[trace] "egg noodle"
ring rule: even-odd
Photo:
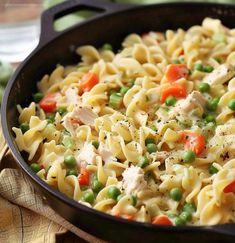
[[[235,29],[230,29],[222,25],[221,20],[206,18],[201,25],[193,26],[186,31],[182,29],[168,30],[164,33],[152,32],[141,34],[130,34],[125,38],[119,51],[114,53],[109,43],[98,49],[90,45],[82,46],[76,50],[82,61],[77,65],[64,67],[59,64],[50,75],[46,75],[37,84],[39,93],[34,94],[34,101],[27,107],[18,106],[20,128],[14,127],[15,141],[19,149],[28,153],[28,160],[32,169],[44,181],[76,201],[94,209],[125,219],[156,224],[181,225],[187,224],[198,225],[208,225],[235,222],[235,127]]]

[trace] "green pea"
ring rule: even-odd
[[[59,107],[57,110],[58,113],[62,116],[66,113],[67,109],[64,107]]]
[[[31,169],[36,173],[38,173],[41,169],[40,165],[36,163],[32,163],[30,166]]]
[[[213,164],[211,164],[210,166],[209,164],[209,169],[208,169],[210,174],[212,175],[217,173],[218,171],[218,169],[217,168],[213,166]]]
[[[207,83],[202,82],[202,83],[199,84],[199,91],[202,93],[209,92],[210,90],[210,85]]]
[[[78,174],[77,170],[73,169],[71,169],[67,171],[66,176],[75,175],[73,176],[78,176]]]
[[[122,88],[121,86],[120,93],[123,95],[127,93],[127,92],[130,88],[131,87],[124,86]]]
[[[124,196],[124,194],[120,194],[117,198],[117,201],[120,201]]]
[[[38,92],[37,94],[36,92],[33,96],[33,98],[35,103],[39,103],[44,96],[43,94]]]
[[[92,141],[92,144],[97,150],[99,146],[99,142],[97,140],[93,140],[95,141]]]
[[[173,96],[168,96],[165,102],[165,103],[167,106],[171,106],[175,105],[176,101],[176,98]]]
[[[23,134],[29,130],[30,129],[29,124],[25,122],[25,123],[20,124],[20,128]]]
[[[113,186],[109,188],[107,194],[108,197],[113,199],[116,200],[117,200],[117,198],[121,193],[121,192],[117,187]]]
[[[231,110],[235,111],[235,99],[233,99],[229,101],[228,106]]]
[[[180,217],[178,216],[179,217],[175,217],[174,222],[176,226],[185,225],[186,223],[186,221]]]
[[[218,97],[214,98],[212,100],[208,101],[207,106],[206,108],[210,111],[216,111],[220,98]]]
[[[188,222],[192,220],[192,213],[185,211],[186,212],[182,212],[179,217],[185,221]]]
[[[145,141],[145,145],[152,143],[155,143],[155,139],[153,138],[146,138]]]
[[[136,206],[137,202],[137,196],[132,195],[131,197],[132,205],[135,206]]]
[[[186,212],[192,213],[196,211],[196,206],[192,203],[185,203],[183,207],[183,211]]]
[[[157,145],[153,143],[151,143],[147,144],[146,148],[147,146],[147,151],[150,153],[156,152],[157,150]]]
[[[209,114],[210,115],[206,115],[205,119],[206,123],[210,123],[211,122],[215,123],[216,122],[215,117]]]
[[[108,50],[112,51],[113,49],[111,44],[109,43],[105,43],[102,47],[103,50]]]
[[[196,65],[195,63],[194,69],[198,71],[201,71],[202,73],[203,69],[203,65],[201,63],[197,63]]]
[[[214,69],[212,66],[208,65],[203,67],[203,71],[209,73],[213,71]]]
[[[139,156],[139,160],[138,165],[139,167],[144,168],[149,165],[149,159],[145,156],[141,156],[140,158]]]
[[[65,163],[66,167],[71,168],[73,168],[76,164],[77,163],[75,157],[72,155],[66,155],[64,159],[64,165]]]
[[[185,152],[184,152],[183,156],[183,160],[185,163],[189,163],[193,162],[196,158],[196,156],[194,152],[190,150]]]
[[[173,59],[172,62],[174,64],[180,64],[181,63],[179,59]]]
[[[172,188],[170,191],[170,198],[174,200],[175,201],[180,201],[182,197],[182,190],[179,188]]]
[[[92,191],[89,191],[85,192],[85,193],[83,197],[84,201],[89,203],[92,204],[93,204],[93,203],[95,199],[94,193]]]
[[[96,180],[95,179],[92,183],[92,190],[96,193],[97,193],[102,190],[104,186],[100,181]]]

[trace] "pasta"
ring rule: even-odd
[[[27,107],[17,106],[19,113],[19,127],[14,127],[15,141],[20,151],[27,152],[30,166],[37,175],[51,186],[78,202],[106,213],[129,220],[158,224],[179,225],[189,224],[194,225],[209,225],[235,222],[235,98],[235,30],[224,27],[219,19],[205,18],[201,25],[193,26],[187,30],[168,30],[164,33],[152,31],[143,35],[131,34],[124,39],[121,50],[115,53],[109,43],[100,48],[88,45],[77,48],[77,54],[81,56],[81,62],[77,65],[66,67],[60,65],[49,75],[45,75],[37,84],[39,93],[34,94],[34,101]]]

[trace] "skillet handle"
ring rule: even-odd
[[[119,4],[101,1],[93,0],[69,0],[57,5],[56,6],[51,8],[46,11],[44,11],[41,17],[41,33],[38,47],[41,47],[43,44],[47,43],[61,34],[63,31],[59,32],[55,31],[53,27],[54,20],[67,14],[71,13],[75,11],[84,10],[91,10],[99,12],[95,16],[99,15],[99,16],[130,8],[134,5],[126,4]]]

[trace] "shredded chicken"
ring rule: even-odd
[[[212,72],[206,76],[205,75],[204,82],[205,82],[211,85],[225,84],[223,83],[225,83],[235,76],[235,70],[233,66],[229,64],[223,64],[219,66]]]
[[[76,116],[83,124],[88,125],[94,127],[95,119],[99,117],[98,116],[92,109],[85,107],[79,107],[74,109],[76,109]]]
[[[186,97],[186,99],[178,101],[177,104],[172,111],[169,112],[169,117],[172,118],[176,116],[180,113],[185,113],[185,114],[193,110],[194,109],[199,108],[202,112],[207,102],[205,98],[201,93],[197,91],[194,91]]]
[[[65,128],[66,130],[70,132],[70,134],[74,136],[76,128],[81,124],[90,125],[88,126],[94,127],[94,122],[97,117],[98,119],[98,115],[91,109],[87,107],[75,107],[72,112],[68,113],[63,119],[63,123],[62,124]]]
[[[97,154],[93,145],[92,144],[92,143],[85,142],[84,146],[83,147],[80,151],[79,155],[77,157],[77,161],[81,163],[82,162],[86,162],[88,164],[94,164],[96,159]]]
[[[126,169],[122,174],[123,178],[122,186],[124,190],[127,195],[135,194],[138,192],[147,188],[147,183],[145,179],[144,178],[144,171],[140,167],[134,166],[132,164],[132,166]]]
[[[98,152],[105,164],[113,161],[117,161],[117,160],[110,151],[105,144],[101,142],[99,145]]]
[[[182,112],[186,113],[193,109],[197,108],[198,107],[203,109],[203,108],[206,104],[206,100],[203,95],[199,92],[197,91],[193,91],[192,93],[188,95],[186,99],[180,104],[180,108]]]
[[[63,123],[62,124],[67,131],[73,136],[75,136],[75,132],[76,130],[79,126],[79,121],[73,118],[72,117],[70,113],[69,113],[62,119]]]
[[[66,98],[68,103],[81,105],[82,103],[81,98],[78,94],[78,89],[75,87],[71,87],[67,89],[65,93]]]

